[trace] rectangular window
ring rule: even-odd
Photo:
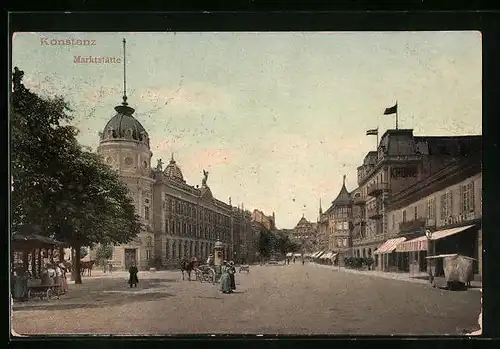
[[[151,251],[150,250],[146,250],[146,259],[149,260],[150,260],[151,255]]]
[[[426,217],[429,219],[435,219],[436,214],[436,210],[435,197],[431,198],[427,201],[426,213]]]
[[[344,230],[348,230],[349,228],[348,224],[350,224],[346,221],[344,221],[343,224],[343,228]]]
[[[474,211],[474,184],[472,181],[470,184],[464,185],[460,187],[461,210],[461,214],[465,214]]]
[[[449,191],[441,195],[441,220],[445,220],[452,216],[452,193],[453,192]]]
[[[147,220],[151,219],[150,218],[150,214],[149,207],[147,206],[145,206],[145,211],[144,218]]]
[[[407,222],[406,221],[406,210],[403,210],[403,223]]]
[[[417,220],[418,216],[418,208],[416,205],[414,208],[414,220]]]

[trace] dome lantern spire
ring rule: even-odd
[[[123,100],[122,105],[126,106],[128,105],[127,101],[126,88],[126,41],[124,37],[123,40],[123,63],[124,61],[123,70],[123,81],[124,85],[123,96]]]
[[[123,101],[121,105],[116,106],[115,109],[118,113],[121,113],[125,115],[131,115],[136,111],[132,108],[128,106],[126,91],[126,41],[124,37],[123,39],[123,64],[123,98],[122,96]]]

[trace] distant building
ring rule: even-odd
[[[311,222],[309,221],[303,216],[298,222],[293,231],[292,235],[294,240],[301,245],[302,252],[306,253],[316,251],[318,242],[317,237],[317,223]]]
[[[257,209],[254,209],[251,216],[252,221],[262,224],[267,230],[274,231],[276,230],[275,217],[275,213],[274,213],[270,216],[268,216],[261,211]]]

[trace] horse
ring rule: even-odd
[[[84,274],[85,276],[85,271],[87,271],[87,276],[91,276],[91,272],[93,268],[95,261],[91,260],[92,261],[88,261],[80,262],[80,269],[82,277]]]
[[[191,272],[195,269],[197,262],[194,260],[189,261],[188,259],[182,259],[180,263],[180,267],[182,275],[182,279],[185,280],[184,277],[184,272],[187,272],[188,276],[188,280],[191,281]]]

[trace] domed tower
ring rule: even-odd
[[[165,177],[173,181],[184,183],[186,182],[183,177],[182,171],[181,170],[174,159],[173,153],[170,161],[163,172]]]
[[[152,192],[153,180],[150,162],[152,157],[149,135],[141,124],[133,115],[135,110],[128,105],[126,93],[125,66],[125,57],[124,59],[124,89],[123,102],[114,108],[116,113],[107,123],[104,128],[99,134],[100,140],[97,151],[103,158],[105,162],[117,171],[122,180],[127,186],[136,208],[136,212],[142,219],[145,229],[135,240],[125,245],[115,247],[113,255],[113,262],[119,267],[128,268],[130,264],[136,262],[138,267],[147,268],[149,260],[153,259],[153,248],[152,244],[153,234],[151,230],[153,210],[153,201]],[[125,56],[125,38],[123,42]]]

